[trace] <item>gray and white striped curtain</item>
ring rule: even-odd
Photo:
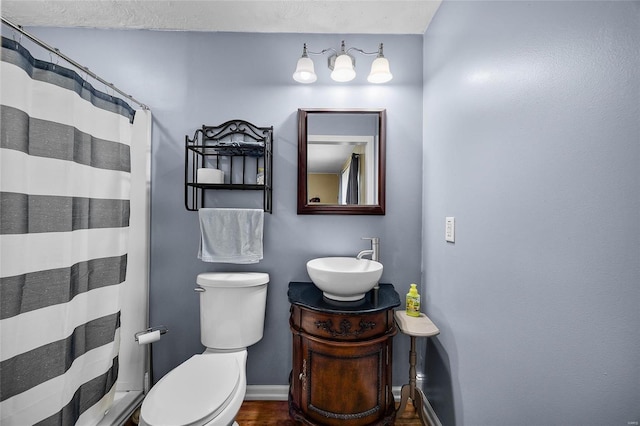
[[[123,101],[96,90],[73,71],[48,62],[39,61],[15,41],[3,38],[1,63],[0,228],[0,422],[3,426],[40,424],[51,425],[96,424],[103,415],[106,404],[111,402],[118,372],[119,333],[120,321],[119,292],[126,273],[129,212],[130,163],[129,150],[134,111]]]

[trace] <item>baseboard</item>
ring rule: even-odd
[[[392,393],[397,404],[401,399],[401,386],[395,386],[397,387],[392,387]]]
[[[442,426],[442,425],[433,408],[425,395],[423,393],[423,413],[429,422],[430,426]]]
[[[286,401],[288,399],[289,385],[247,385],[247,388],[244,400],[247,400]]]
[[[288,399],[289,385],[247,385],[247,388],[244,400],[257,400],[280,401],[284,401]],[[401,386],[392,387],[392,392],[396,401],[400,401]]]

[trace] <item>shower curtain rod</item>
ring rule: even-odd
[[[128,100],[137,104],[144,110],[148,110],[151,108],[137,100],[130,95],[117,88],[114,84],[106,81],[96,74],[90,71],[88,67],[83,66],[69,57],[62,53],[59,49],[52,47],[26,31],[19,25],[13,23],[1,16],[3,23],[22,34],[38,45],[53,53],[87,74],[94,79],[107,86],[116,92],[128,99]]]

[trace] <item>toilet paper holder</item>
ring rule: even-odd
[[[134,337],[136,342],[138,342],[140,336],[144,334],[156,331],[160,331],[161,336],[162,335],[168,333],[168,328],[165,326],[161,325],[161,326],[152,327],[148,328],[145,330],[135,333]]]

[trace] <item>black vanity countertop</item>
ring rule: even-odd
[[[392,284],[379,284],[377,303],[374,299],[374,290],[367,292],[363,300],[352,302],[342,302],[329,300],[323,296],[322,291],[310,282],[289,282],[288,297],[290,303],[321,312],[332,313],[372,313],[386,310],[400,306],[400,299]]]

